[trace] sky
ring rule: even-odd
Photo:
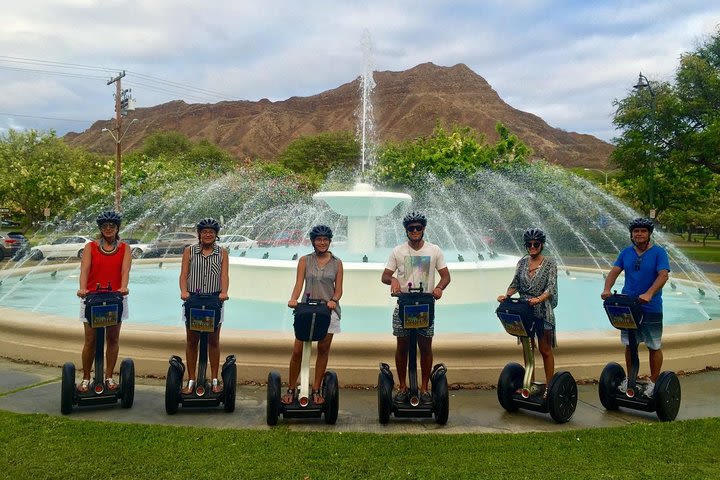
[[[215,103],[228,100],[279,101],[295,96],[311,96],[355,80],[363,71],[362,35],[367,31],[372,43],[371,61],[375,71],[402,71],[428,61],[445,67],[462,63],[487,80],[505,102],[518,109],[538,115],[553,127],[592,135],[607,141],[618,135],[612,126],[613,101],[629,95],[641,72],[652,81],[673,81],[679,58],[720,29],[720,3],[706,0],[628,1],[477,0],[457,1],[429,0],[305,1],[289,0],[241,1],[153,0],[0,0],[0,136],[10,129],[55,130],[59,135],[86,130],[94,121],[114,118],[114,86],[106,83],[125,70],[122,86],[130,89],[138,107],[148,107],[179,99],[192,103]]]

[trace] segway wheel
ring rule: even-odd
[[[518,389],[522,387],[525,371],[524,367],[516,363],[509,363],[502,370],[498,381],[497,390],[498,400],[500,404],[506,411],[511,412],[517,411],[519,407],[514,403],[513,396]]]
[[[384,425],[388,423],[390,418],[392,401],[393,380],[386,374],[381,371],[378,376],[378,415],[379,423]]]
[[[281,383],[281,379],[279,373],[275,372],[270,372],[268,376],[267,389],[267,397],[266,420],[267,425],[272,426],[277,425],[280,413]]]
[[[599,380],[598,391],[601,404],[608,410],[617,410],[619,407],[617,403],[616,396],[619,387],[626,375],[624,369],[618,363],[612,362],[606,365],[602,372]]]
[[[334,425],[337,421],[339,409],[339,390],[337,377],[336,373],[332,371],[327,371],[324,376],[322,388],[323,394],[325,401],[324,420],[326,424]]]
[[[237,365],[234,364],[229,367],[226,378],[223,379],[224,383],[224,401],[223,406],[225,412],[230,413],[234,412],[235,408],[237,376]]]
[[[61,395],[61,413],[66,415],[72,413],[75,395],[75,367],[73,363],[68,362],[63,365],[62,372]]]
[[[566,423],[574,414],[577,404],[578,395],[576,382],[569,372],[557,372],[552,378],[548,395],[548,407],[551,417],[558,423]]]
[[[675,419],[678,413],[681,401],[681,388],[679,380],[676,374],[670,371],[666,371],[661,373],[656,384],[653,392],[653,396],[656,402],[656,411],[658,418],[662,421],[671,421]]]
[[[134,401],[135,379],[135,374],[134,363],[132,359],[125,359],[121,362],[120,371],[120,399],[122,408],[131,408]]]
[[[433,407],[435,420],[438,425],[446,425],[449,415],[449,391],[446,375],[441,375],[434,383],[432,392],[433,400]]]
[[[182,372],[173,366],[171,365],[168,370],[166,379],[165,402],[166,413],[170,415],[177,413],[181,397],[182,376]]]

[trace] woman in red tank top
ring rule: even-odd
[[[97,223],[100,229],[100,234],[98,239],[87,244],[84,249],[81,262],[78,295],[83,300],[88,293],[97,290],[98,286],[104,289],[109,286],[112,291],[116,291],[124,295],[128,294],[129,273],[131,265],[131,253],[126,243],[121,242],[118,234],[121,222],[121,216],[112,210],[100,214],[97,218]],[[107,390],[115,390],[119,387],[112,377],[118,355],[119,348],[118,344],[121,322],[106,329],[106,340],[107,344],[105,368],[105,382]],[[84,342],[82,354],[83,379],[77,390],[84,393],[89,389],[91,369],[95,350],[95,329],[91,328],[84,318]],[[121,320],[127,318],[127,307],[125,303]],[[84,299],[81,303],[81,311],[84,311]]]

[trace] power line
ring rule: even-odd
[[[12,117],[16,117],[31,118],[49,120],[65,121],[83,123],[91,123],[97,120],[83,120],[63,118],[54,117],[38,116],[21,114],[6,112],[0,112],[0,115]]]

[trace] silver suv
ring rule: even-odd
[[[198,238],[196,233],[180,232],[174,232],[172,233],[167,233],[160,236],[148,246],[142,256],[143,258],[164,256],[170,254],[182,254],[185,247],[194,244],[198,242]]]
[[[13,231],[8,232],[0,232],[0,262],[5,258],[14,259],[18,259],[29,252],[29,245],[27,240],[21,232]]]

